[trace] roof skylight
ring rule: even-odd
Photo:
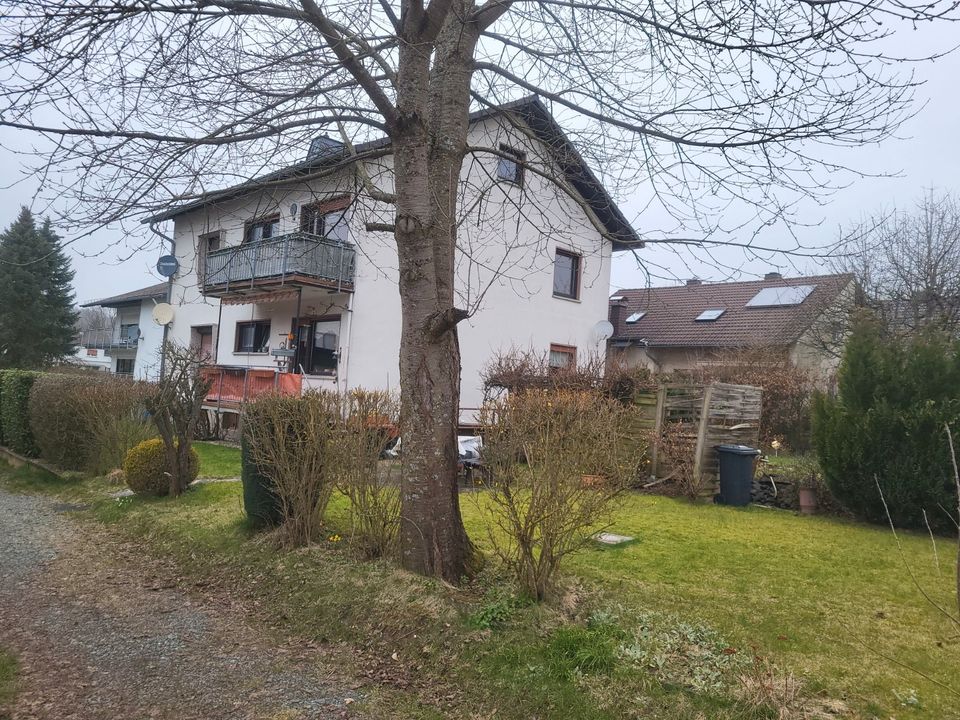
[[[695,321],[704,322],[714,321],[718,319],[726,312],[726,308],[711,308],[703,311],[700,315],[695,318]]]
[[[637,312],[632,314],[626,318],[625,323],[630,324],[636,323],[646,315],[646,311]]]
[[[747,302],[746,307],[773,307],[799,305],[805,300],[816,287],[816,285],[798,285],[794,286],[770,287],[761,290]]]

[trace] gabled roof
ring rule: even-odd
[[[157,299],[166,299],[168,290],[168,282],[160,283],[136,290],[80,305],[83,307],[116,307],[140,302],[144,300]]]
[[[849,273],[791,278],[774,278],[744,282],[691,284],[671,287],[620,290],[611,297],[624,300],[611,300],[611,320],[614,324],[613,342],[634,342],[652,347],[675,348],[725,348],[759,346],[780,346],[793,344],[833,304],[854,279]],[[752,307],[746,304],[764,288],[784,288],[794,286],[815,286],[800,304]],[[696,320],[705,310],[725,310],[714,320]],[[640,312],[644,313],[635,323],[625,323],[627,317]]]
[[[477,111],[469,115],[471,123],[496,115],[510,113],[522,119],[541,141],[555,149],[567,179],[588,204],[614,241],[615,251],[643,247],[643,242],[544,105],[537,97],[530,96],[506,104]],[[331,168],[348,160],[347,149],[324,154],[225,189],[208,193],[195,200],[172,207],[145,220],[145,222],[158,222],[171,219],[214,203],[236,198],[268,185],[294,183],[324,168]],[[354,146],[354,153],[360,157],[381,155],[390,148],[390,138],[379,138]]]

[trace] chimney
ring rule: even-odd
[[[702,285],[702,281],[698,278],[694,278],[686,280],[686,286],[697,286]]]
[[[608,314],[608,320],[615,328],[619,325],[622,318],[623,309],[626,307],[626,299],[620,295],[616,295],[610,298]]]
[[[782,280],[783,278],[782,274],[777,271],[767,272],[764,276],[764,280],[769,281],[778,280]]]

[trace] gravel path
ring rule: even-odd
[[[69,518],[72,507],[47,498],[12,494],[0,486],[0,645],[14,651],[20,663],[19,688],[12,718],[137,720],[149,718],[185,720],[246,719],[300,720],[348,717],[349,703],[356,697],[345,680],[329,670],[331,663],[320,649],[273,643],[247,625],[240,610],[197,592],[187,593],[173,569],[144,561],[120,543]]]

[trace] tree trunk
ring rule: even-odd
[[[457,193],[468,126],[470,61],[474,40],[466,36],[461,25],[440,30],[432,60],[429,47],[414,43],[402,44],[397,103],[399,122],[393,133],[396,198],[395,235],[398,253],[402,324],[400,355],[401,408],[403,441],[401,560],[405,569],[438,577],[456,583],[473,570],[476,555],[465,530],[460,513],[456,478],[458,459],[456,430],[459,420],[460,355],[456,324],[464,317],[455,307],[454,272],[457,229]]]

